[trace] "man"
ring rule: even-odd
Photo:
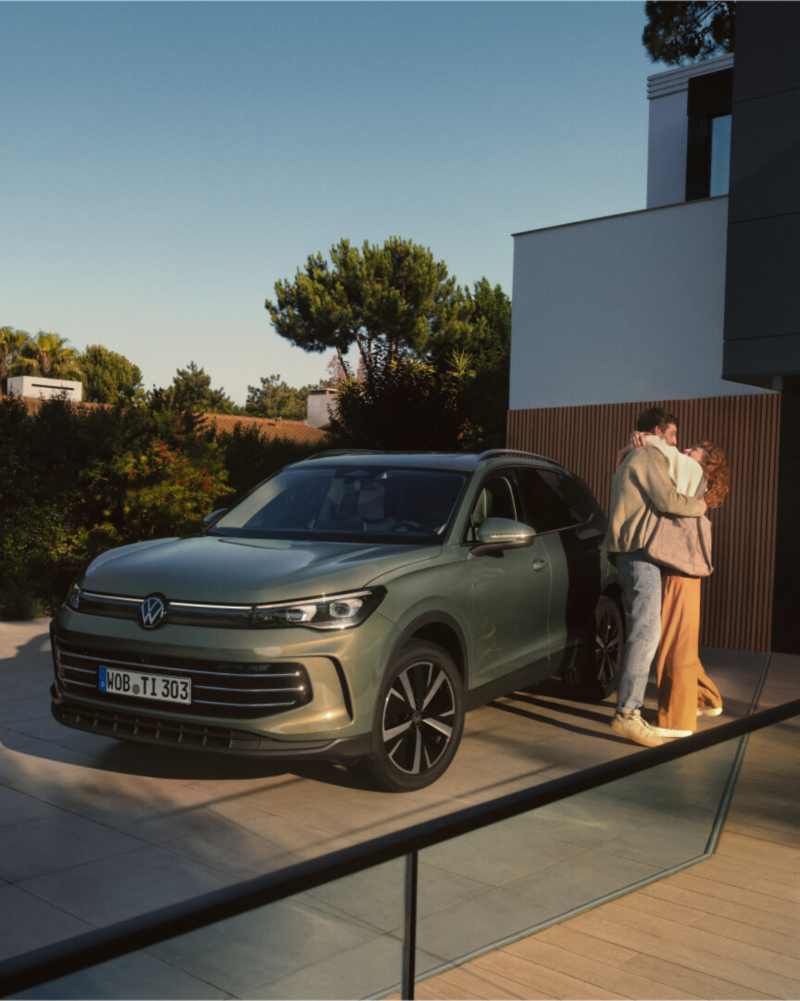
[[[627,639],[617,692],[617,710],[610,727],[614,732],[644,746],[656,746],[664,742],[640,715],[651,664],[657,650],[661,633],[661,572],[659,566],[646,559],[642,552],[649,515],[653,510],[666,514],[700,518],[707,511],[704,501],[679,494],[670,478],[668,453],[657,447],[634,448],[620,465],[614,477],[607,543],[608,552],[614,554],[622,585],[627,628]],[[678,419],[661,408],[652,408],[642,414],[637,422],[637,431],[657,436],[665,446],[676,447]]]

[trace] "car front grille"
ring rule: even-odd
[[[174,625],[190,625],[219,628],[248,629],[252,610],[252,605],[229,605],[174,601],[166,601],[167,615],[165,620]],[[80,612],[93,615],[139,621],[140,611],[144,598],[109,595],[81,590],[77,607]]]
[[[262,718],[307,704],[312,699],[312,689],[306,668],[300,663],[230,663],[201,659],[119,652],[79,646],[56,640],[54,646],[56,672],[63,692],[74,695],[112,700],[116,704],[145,707],[150,711],[232,719],[251,719]],[[116,693],[108,694],[99,690],[99,670],[100,666],[125,670],[138,670],[167,677],[192,679],[192,702],[188,705],[172,702],[164,703]]]

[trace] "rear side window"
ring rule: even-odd
[[[527,467],[518,470],[524,493],[529,522],[537,533],[552,531],[572,527],[583,524],[591,517],[592,510],[580,486],[569,474],[543,468]]]

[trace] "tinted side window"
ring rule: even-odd
[[[591,509],[578,483],[568,474],[546,469],[529,467],[518,470],[522,482],[529,521],[536,532],[545,532],[580,525],[587,521],[591,514]]]

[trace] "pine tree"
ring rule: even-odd
[[[644,6],[648,22],[643,32],[642,41],[653,62],[663,62],[668,65],[675,66],[734,51],[735,37],[736,6],[734,0],[695,0],[691,2],[673,2],[669,0],[648,0]]]

